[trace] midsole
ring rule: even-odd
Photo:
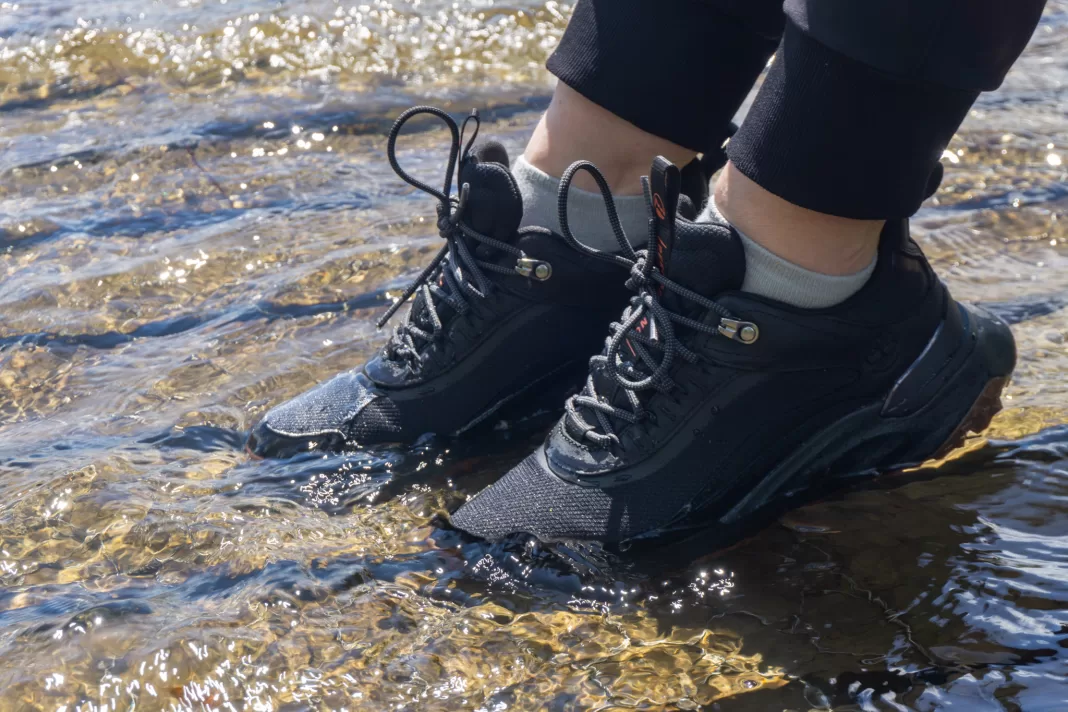
[[[961,423],[990,382],[1007,374],[991,374],[974,341],[962,367],[926,398],[924,404],[906,416],[893,417],[885,414],[886,399],[881,399],[849,414],[814,435],[776,466],[719,520],[725,524],[738,522],[777,497],[810,484],[809,478],[815,474],[824,474],[831,480],[872,472],[885,471],[916,465],[932,457]],[[853,455],[870,450],[867,467],[851,470],[847,464]],[[916,361],[922,361],[928,349]]]

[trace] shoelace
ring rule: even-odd
[[[459,187],[459,197],[451,195],[458,159],[466,158],[477,136],[480,125],[479,114],[474,110],[459,127],[455,120],[443,110],[429,106],[415,106],[403,112],[392,125],[387,144],[388,160],[395,173],[408,184],[437,198],[437,229],[446,243],[434,258],[378,321],[379,329],[386,324],[409,299],[419,292],[423,298],[423,310],[412,309],[404,323],[396,327],[387,347],[387,356],[417,365],[422,363],[426,345],[444,336],[444,327],[437,305],[446,304],[460,316],[471,310],[471,298],[484,299],[492,292],[494,286],[484,271],[544,280],[552,273],[548,263],[528,259],[522,250],[502,241],[480,233],[464,223],[461,218],[467,203],[470,187],[466,183]],[[414,178],[401,168],[396,157],[396,141],[403,126],[418,114],[430,114],[442,120],[449,128],[452,138],[443,191],[438,190]],[[479,243],[514,256],[517,264],[512,268],[477,259],[463,238],[465,236]],[[473,133],[464,145],[463,139],[470,121],[474,123]]]
[[[569,399],[565,406],[565,423],[577,437],[586,438],[598,447],[607,448],[621,445],[610,418],[636,425],[650,415],[638,394],[652,390],[667,392],[677,387],[669,374],[677,358],[693,364],[702,357],[684,345],[676,333],[676,325],[707,334],[717,334],[743,341],[737,337],[739,327],[756,326],[735,318],[720,304],[668,279],[648,256],[655,254],[655,223],[650,222],[650,236],[647,248],[635,251],[621,226],[607,182],[595,165],[585,160],[571,165],[561,178],[558,200],[559,219],[563,236],[575,250],[629,269],[628,288],[636,292],[619,321],[612,323],[604,352],[591,358],[589,375],[583,390]],[[579,171],[585,170],[594,178],[605,202],[606,212],[622,254],[603,252],[579,243],[571,233],[567,215],[567,207],[570,184]],[[665,290],[721,316],[718,326],[709,325],[669,310],[661,302]],[[597,391],[593,373],[598,369],[623,390],[631,409],[614,405]],[[642,182],[647,204],[652,204],[648,180],[643,177]],[[582,413],[583,408],[592,413],[597,423],[590,423]],[[624,358],[624,347],[632,358]]]

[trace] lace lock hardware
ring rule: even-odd
[[[455,204],[449,216],[449,221],[454,227],[458,224],[462,216],[469,198],[470,190],[470,184],[465,182],[461,186],[458,200]]]
[[[719,333],[727,337],[747,345],[756,342],[759,337],[759,329],[757,325],[751,322],[742,321],[728,318],[721,318],[718,328]]]
[[[516,260],[515,272],[525,277],[531,278],[540,281],[547,281],[552,275],[552,268],[550,263],[526,257],[521,257]]]

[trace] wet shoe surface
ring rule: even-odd
[[[982,310],[954,302],[908,234],[906,221],[889,222],[882,235],[876,271],[865,287],[845,302],[825,309],[804,310],[738,291],[745,273],[744,254],[736,234],[724,223],[694,223],[674,215],[679,173],[659,159],[652,172],[650,200],[657,215],[648,249],[629,255],[633,296],[621,319],[613,324],[603,352],[592,360],[585,389],[568,401],[566,413],[537,450],[498,481],[467,502],[451,518],[456,527],[491,540],[515,533],[530,533],[544,540],[581,539],[622,542],[695,526],[732,525],[798,492],[917,464],[957,444],[969,430],[982,430],[999,407],[998,396],[1015,363],[1015,345],[1007,325]]]
[[[248,450],[260,457],[286,456],[311,449],[333,450],[385,443],[411,443],[426,434],[454,435],[487,422],[504,407],[519,407],[525,398],[559,392],[557,403],[580,386],[587,358],[597,350],[603,330],[626,301],[625,274],[618,266],[591,257],[544,228],[520,226],[523,208],[504,147],[494,142],[473,146],[479,128],[476,113],[460,126],[446,113],[431,107],[415,107],[400,115],[389,136],[388,153],[392,167],[404,181],[438,199],[438,231],[446,244],[379,323],[395,318],[400,307],[411,299],[412,308],[378,355],[362,367],[341,374],[268,412],[249,437]],[[421,114],[433,115],[447,124],[453,140],[442,191],[411,177],[397,162],[394,145],[406,121]],[[457,173],[458,195],[451,195],[454,169]]]

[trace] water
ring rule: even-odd
[[[1068,1],[1052,0],[1034,41],[999,93],[984,97],[952,144],[943,188],[915,220],[916,236],[958,297],[983,301],[1013,322],[1021,353],[1015,380],[991,429],[949,460],[796,510],[725,551],[700,538],[665,552],[630,552],[621,559],[588,547],[545,549],[519,542],[493,547],[462,539],[438,519],[528,451],[542,422],[475,444],[428,442],[409,452],[251,463],[242,452],[243,435],[267,408],[368,357],[382,338],[371,324],[388,297],[437,250],[432,203],[397,180],[384,160],[384,131],[401,108],[427,100],[463,114],[472,106],[487,108],[485,132],[519,151],[550,91],[541,65],[565,26],[568,7],[539,1],[373,2],[360,6],[254,0],[162,3],[8,0],[0,5],[0,646],[0,708],[16,710],[387,709],[1064,710],[1068,667],[1068,241]],[[403,138],[402,162],[436,182],[444,161],[443,132],[427,125]]]

